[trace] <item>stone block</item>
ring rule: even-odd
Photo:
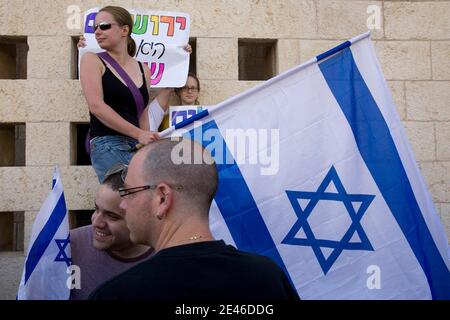
[[[422,81],[412,82],[406,81],[406,98],[407,120],[425,120],[450,121],[450,81]]]
[[[405,120],[406,118],[406,110],[405,89],[405,83],[401,81],[387,81],[390,90],[400,118],[401,120]]]
[[[441,40],[440,39],[448,40],[450,37],[450,18],[449,20],[450,5],[450,1],[418,1],[414,2],[408,1],[384,1],[385,35],[387,39]]]
[[[450,41],[445,41],[447,42],[441,41],[443,42],[431,42],[432,67],[433,80],[450,80]]]
[[[349,39],[368,31],[368,20],[372,21],[373,12],[369,10],[371,5],[379,8],[380,28],[372,30],[371,36],[375,39],[379,39],[383,37],[383,22],[382,1],[366,1],[344,0],[316,0],[317,10],[318,38],[327,39]]]
[[[200,99],[201,103],[205,105],[212,105],[217,104],[226,100],[227,99],[237,95],[261,83],[262,82],[256,81],[238,81],[216,80],[210,80],[206,81],[202,81],[202,89]]]
[[[300,64],[300,50],[299,41],[295,39],[280,39],[277,43],[277,65],[278,75]]]
[[[437,156],[437,160],[450,160],[450,122],[437,122],[435,123],[436,131],[436,144]]]
[[[326,40],[300,40],[300,61],[303,63],[333,48],[342,43],[342,41]]]
[[[29,50],[28,54],[27,71],[28,79],[69,79],[71,75],[70,70],[70,65],[68,58],[71,54],[71,38],[68,36],[30,36],[28,39]]]
[[[431,80],[431,72],[430,45],[428,42],[418,41],[375,41],[374,46],[385,76],[386,80]]]
[[[199,38],[197,40],[197,74],[201,80],[238,80],[238,43],[237,39],[221,39],[213,38],[215,39]]]
[[[27,123],[26,128],[26,162],[27,166],[49,165],[50,166],[56,165],[61,166],[65,166],[70,164],[70,123],[43,123]]]
[[[435,135],[434,126],[433,122],[416,122],[408,121],[404,123],[409,141],[412,147],[415,157],[417,161],[431,161],[436,160],[436,150]]]
[[[450,180],[450,162],[446,161],[437,161],[435,162],[419,162],[419,166],[431,193],[433,198],[434,203],[445,202],[450,202],[450,184],[448,183]]]

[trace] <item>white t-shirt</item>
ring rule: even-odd
[[[148,108],[148,113],[149,125],[150,131],[158,131],[158,129],[162,121],[165,114],[164,110],[163,110],[158,101],[155,97],[150,104]]]

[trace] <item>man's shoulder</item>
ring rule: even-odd
[[[102,300],[131,299],[143,299],[138,294],[145,290],[145,297],[148,298],[153,294],[148,283],[151,283],[159,278],[154,271],[152,259],[148,259],[134,266],[100,285],[89,297],[90,300]],[[155,288],[156,284],[154,282],[151,288]]]
[[[265,265],[277,267],[277,264],[271,259],[269,257],[254,253],[244,251],[237,249],[234,247],[230,245],[229,244],[227,249],[228,253],[236,257],[236,259],[250,263],[261,264],[267,264]]]
[[[77,236],[82,236],[86,234],[92,234],[92,225],[87,225],[85,226],[84,226],[76,228],[70,230],[70,235],[72,238],[72,235],[76,237]]]
[[[76,244],[86,242],[91,243],[92,241],[92,225],[88,225],[86,226],[80,227],[73,229],[70,230],[70,238],[71,246],[76,245]]]

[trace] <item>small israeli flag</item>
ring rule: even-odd
[[[66,206],[60,174],[58,168],[54,168],[52,190],[42,206],[36,217],[32,230],[30,242],[17,297],[18,300],[68,300],[70,295],[70,290],[67,285],[67,281],[69,277],[67,270],[71,263],[71,258],[69,234],[68,212]]]

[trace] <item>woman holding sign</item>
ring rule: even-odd
[[[125,8],[114,6],[108,6],[99,10],[95,19],[94,34],[98,44],[106,52],[98,53],[87,53],[83,55],[80,65],[80,81],[90,112],[90,125],[89,144],[91,161],[101,184],[106,172],[117,163],[123,163],[128,164],[132,156],[131,150],[138,144],[145,145],[160,138],[158,134],[149,130],[146,105],[147,107],[149,100],[149,91],[151,82],[149,69],[143,67],[142,63],[134,59],[136,51],[136,45],[131,36],[133,25],[132,16]],[[85,45],[82,38],[78,47],[82,47]],[[164,98],[159,104],[164,105]],[[151,129],[156,131],[157,127]]]
[[[90,137],[91,161],[101,184],[106,173],[115,163],[129,163],[132,155],[128,150],[138,143],[145,145],[159,138],[157,133],[144,130],[139,127],[139,117],[149,99],[148,90],[150,86],[150,76],[148,71],[133,58],[136,50],[135,42],[131,37],[133,23],[131,15],[125,8],[109,6],[100,9],[95,19],[95,37],[99,45],[105,52],[100,54],[90,53],[83,55],[80,66],[80,81],[90,112]]]

